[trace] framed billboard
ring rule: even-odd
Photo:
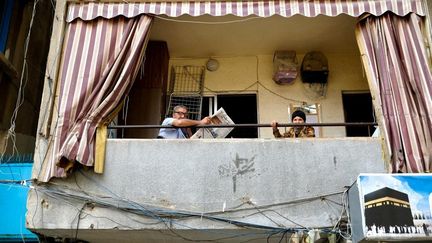
[[[349,209],[352,228],[352,236],[353,242],[372,241],[407,241],[432,240],[432,175],[428,174],[360,174],[355,183],[348,191],[349,197]]]

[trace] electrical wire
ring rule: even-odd
[[[321,200],[323,197],[337,195],[344,193],[342,192],[335,192],[331,193],[327,193],[324,195],[319,195],[311,197],[302,198],[294,199],[289,201],[264,205],[256,206],[261,209],[266,208],[286,205],[303,203],[312,201],[317,200]],[[240,209],[230,210],[224,210],[224,212],[236,212],[248,210],[251,210],[251,208],[238,208]],[[207,212],[207,214],[215,214],[223,212],[221,211],[214,211],[210,212]]]
[[[26,180],[16,181],[6,180],[1,182],[5,184],[12,184],[30,187],[34,189],[36,193],[41,192],[50,197],[63,201],[76,209],[78,213],[77,229],[79,230],[79,221],[88,216],[99,218],[104,218],[113,222],[126,228],[134,229],[134,228],[120,223],[106,217],[101,217],[95,216],[85,211],[85,206],[92,205],[96,205],[108,208],[115,209],[152,218],[157,221],[150,224],[156,224],[163,223],[171,233],[185,240],[192,241],[213,241],[224,240],[230,238],[240,237],[238,233],[231,236],[216,239],[206,240],[201,239],[197,240],[187,238],[174,231],[171,224],[176,224],[184,228],[199,230],[205,229],[198,229],[181,224],[179,220],[195,217],[199,217],[214,221],[218,221],[223,222],[244,228],[265,230],[261,234],[268,234],[268,239],[277,234],[282,234],[281,239],[288,233],[310,231],[310,228],[302,227],[295,228],[277,227],[253,224],[218,216],[212,216],[207,214],[176,210],[171,210],[137,203],[126,199],[122,199],[113,193],[116,197],[99,196],[86,192],[77,184],[79,190],[74,189],[67,186],[49,183],[39,186],[30,186],[33,180]],[[321,232],[332,233],[337,234],[346,239],[350,238],[350,234],[336,229],[337,223],[333,229],[321,229]],[[81,202],[85,202],[83,206],[79,208],[74,205],[73,201]],[[342,196],[346,204],[346,190]],[[34,218],[37,211],[35,211],[32,220],[34,226]],[[137,222],[146,225],[150,223]],[[250,233],[241,235],[250,235]],[[111,194],[113,191],[108,190]],[[343,217],[341,213],[340,219]]]
[[[22,225],[25,221],[22,217],[22,215],[20,215],[20,228],[19,226],[20,230],[20,234],[22,242],[24,243],[26,242],[25,239],[23,231],[24,225]]]
[[[256,57],[256,81],[251,84],[245,88],[240,90],[233,90],[236,92],[241,93],[246,91],[250,91],[248,90],[255,85],[257,85],[256,91],[260,91],[258,89],[258,87],[262,87],[263,88],[272,94],[287,101],[288,101],[300,104],[306,104],[307,102],[305,101],[289,98],[278,93],[272,90],[259,81],[259,60],[258,56],[254,56]],[[213,93],[224,93],[228,92],[226,90],[222,91],[216,91],[204,86],[204,90],[205,89]]]
[[[325,198],[324,198],[320,201],[326,204],[324,205],[327,205],[329,209],[331,209],[333,213],[333,214],[338,215],[339,215],[339,211],[331,204],[329,203],[333,201],[328,200]]]
[[[63,192],[53,188],[47,187],[42,187],[38,189],[45,193],[49,193],[53,195],[62,196],[67,196],[74,199],[90,201],[107,206],[111,206],[115,204],[117,208],[122,208],[129,211],[136,211],[136,209],[146,216],[154,217],[156,215],[167,217],[175,218],[196,217],[202,217],[216,220],[221,221],[227,221],[232,224],[243,226],[255,226],[252,224],[242,222],[238,222],[233,220],[226,220],[226,219],[214,216],[210,216],[199,213],[197,213],[182,211],[170,210],[146,206],[131,201],[126,199],[119,200],[118,198],[114,201],[117,203],[110,203],[107,201],[108,197],[98,198],[94,196],[89,197],[75,194],[71,194],[71,192]],[[275,227],[263,226],[261,228],[267,228],[272,229]]]
[[[171,230],[171,227],[167,225],[167,223],[161,218],[159,216],[169,217],[171,219],[174,217],[181,218],[188,217],[192,216],[183,213],[181,214],[176,213],[175,215],[170,214],[165,216],[166,212],[161,212],[163,214],[159,215],[151,214],[149,216],[148,212],[159,212],[161,211],[159,210],[154,210],[156,209],[148,210],[146,206],[145,208],[144,206],[128,200],[126,200],[126,203],[134,209],[143,210],[143,211],[137,211],[142,214],[144,210],[144,214],[144,215],[150,217],[156,218],[166,225],[167,229]],[[128,211],[132,210],[131,209],[123,208],[117,202],[116,207],[116,208]],[[66,193],[71,198],[75,198],[76,195],[74,195]],[[174,232],[171,233],[178,235],[178,233]],[[82,198],[79,200],[90,200],[88,199],[82,199]],[[233,223],[232,219],[229,223]],[[181,236],[180,236],[178,237],[185,238]],[[108,191],[112,193],[109,189]],[[98,202],[96,203],[100,203],[102,202]],[[92,178],[87,178],[90,179]],[[94,202],[94,197],[93,200]],[[171,221],[170,224],[172,223]]]
[[[306,104],[307,102],[299,100],[289,98],[277,93],[274,91],[273,91],[267,87],[265,86],[260,82],[258,82],[259,86],[263,88],[269,92],[285,100],[301,104]]]
[[[285,226],[281,224],[276,222],[265,214],[264,213],[264,212],[260,210],[260,209],[255,206],[257,205],[250,201],[249,205],[250,204],[251,205],[260,213],[265,217],[269,219],[270,221],[274,223],[278,226],[281,227],[285,227]],[[302,228],[307,228],[302,225],[295,222],[280,214],[273,210],[269,209],[267,211],[275,212],[277,214],[287,220],[296,225],[301,227]]]
[[[266,240],[267,243],[271,242],[269,241],[272,236],[280,233],[283,232],[282,230],[280,231],[269,234]]]
[[[221,93],[225,94],[226,93],[231,92],[242,93],[247,91],[251,91],[252,90],[248,90],[259,82],[256,82],[258,81],[254,82],[245,88],[238,90],[232,90],[216,91],[211,89],[205,86],[204,85],[204,89],[205,89],[211,92],[216,94]]]
[[[0,184],[8,185],[10,186],[25,187],[29,187],[31,185],[32,181],[33,180],[28,179],[26,180],[0,180]]]
[[[169,225],[165,224],[168,230],[169,230],[175,235],[185,240],[192,241],[198,241],[196,242],[203,241],[212,241],[223,240],[225,239],[238,237],[244,235],[250,234],[251,233],[243,234],[235,234],[232,236],[215,239],[209,240],[196,240],[187,238],[174,231],[174,230],[171,225],[172,225],[172,217],[171,217]],[[60,195],[58,191],[57,192],[53,194],[54,190],[47,190],[39,188],[42,192],[51,197],[55,198],[59,200],[62,200],[71,205],[70,200],[71,202],[70,194],[66,193],[64,194],[66,195],[60,196]],[[123,210],[124,208],[119,207],[115,207],[118,209]],[[189,227],[186,228],[194,229],[195,228]],[[126,228],[131,228],[132,230],[131,226]],[[199,229],[197,230],[201,230],[203,229]],[[75,197],[71,197],[74,198],[75,200]]]
[[[77,223],[75,233],[74,242],[77,242],[78,237],[79,225],[81,217],[82,212],[86,206],[87,204],[88,203],[84,203],[79,212],[77,216],[78,217],[77,219]]]
[[[24,47],[24,56],[23,67],[22,67],[20,80],[15,108],[12,114],[10,121],[10,128],[8,129],[8,133],[5,140],[4,150],[1,155],[0,159],[1,161],[6,151],[7,146],[9,138],[12,140],[12,155],[18,153],[18,149],[16,145],[16,135],[15,130],[16,124],[15,124],[18,114],[19,109],[23,105],[25,98],[24,99],[25,93],[25,88],[27,84],[28,80],[28,70],[27,55],[31,32],[33,25],[36,12],[36,8],[39,0],[35,0],[33,5],[33,9],[28,31]]]
[[[169,217],[170,220],[186,218],[191,217],[203,217],[207,219],[224,222],[235,225],[240,227],[253,228],[263,229],[275,231],[274,230],[282,231],[281,230],[295,231],[302,230],[308,230],[303,228],[286,228],[257,225],[229,219],[213,216],[204,215],[201,213],[197,213],[181,211],[163,209],[157,208],[151,208],[124,199],[117,201],[114,206],[118,209],[125,210],[129,212],[139,213],[145,216],[156,218],[158,220],[162,220],[157,217]],[[96,196],[88,197],[79,196],[69,193],[71,192],[62,192],[57,189],[49,188],[50,187],[44,188],[39,188],[39,190],[49,194],[66,197],[70,200],[71,198],[79,200],[91,201],[97,204],[100,204],[104,206],[113,207],[112,202],[111,204],[106,201],[107,197],[104,197],[103,201],[97,200]],[[129,205],[129,208],[120,205],[121,201]],[[166,223],[168,230],[170,227]],[[172,224],[173,222],[171,221],[168,223]],[[151,214],[148,213],[150,210]],[[135,210],[138,209],[138,212]],[[175,222],[173,223],[179,224]]]
[[[272,212],[276,214],[290,222],[301,227],[302,228],[304,228],[310,230],[310,228],[302,225],[290,219],[276,211],[271,209],[267,209],[267,210]]]
[[[284,231],[279,241],[279,243],[281,243],[283,239],[287,233],[289,231]]]
[[[351,239],[352,236],[350,232],[350,226],[351,224],[349,218],[349,211],[347,210],[348,206],[348,198],[347,193],[349,189],[348,187],[341,196],[342,205],[342,210],[340,214],[339,218],[337,222],[334,226],[332,230],[332,232],[337,232],[342,238],[347,239],[345,240]],[[347,232],[340,230],[342,222],[342,219],[345,214],[347,217],[347,225],[346,223],[347,228]],[[339,230],[335,230],[338,228],[339,228]]]

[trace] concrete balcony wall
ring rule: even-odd
[[[132,238],[159,240],[182,240],[167,230],[167,224],[173,229],[180,230],[193,239],[209,239],[219,238],[211,234],[238,234],[246,231],[235,225],[207,218],[207,215],[243,222],[273,227],[304,227],[311,228],[332,227],[339,221],[343,208],[343,193],[356,179],[359,173],[378,173],[387,172],[382,153],[381,140],[373,138],[343,138],[337,139],[237,139],[205,140],[169,140],[153,139],[149,140],[117,139],[108,140],[104,175],[100,175],[84,170],[78,171],[65,180],[54,180],[48,184],[36,186],[30,193],[28,201],[27,225],[39,233],[71,238],[79,228],[79,238],[93,242],[115,242],[125,235],[133,242]],[[164,220],[152,214],[155,210],[185,212],[196,215],[187,218]],[[248,240],[260,238],[256,230],[247,230]],[[261,235],[261,241],[268,235]]]

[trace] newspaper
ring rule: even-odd
[[[191,136],[191,139],[212,138],[224,138],[235,128],[231,127],[215,127],[211,128],[201,128],[197,130],[193,136]],[[215,112],[212,116],[210,116],[211,123],[212,125],[227,124],[235,124],[227,114],[223,108],[220,108],[219,110]]]

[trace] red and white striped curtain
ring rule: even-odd
[[[126,18],[121,16],[110,19],[98,18],[91,21],[83,21],[78,19],[68,24],[65,37],[62,63],[60,75],[60,91],[58,111],[58,119],[52,152],[52,156],[48,156],[43,174],[39,180],[47,181],[52,177],[65,177],[68,169],[77,162],[87,166],[92,166],[94,162],[95,132],[97,127],[119,104],[130,89],[141,65],[147,42],[152,21],[152,17],[141,15],[134,18]]]
[[[372,94],[377,97],[384,116],[384,128],[381,128],[391,150],[392,171],[414,173],[431,171],[432,149],[431,137],[432,133],[432,80],[421,28],[422,19],[414,13],[401,17],[388,13],[379,17],[370,16],[359,22],[356,28],[357,41],[361,51],[363,63],[368,77]]]

